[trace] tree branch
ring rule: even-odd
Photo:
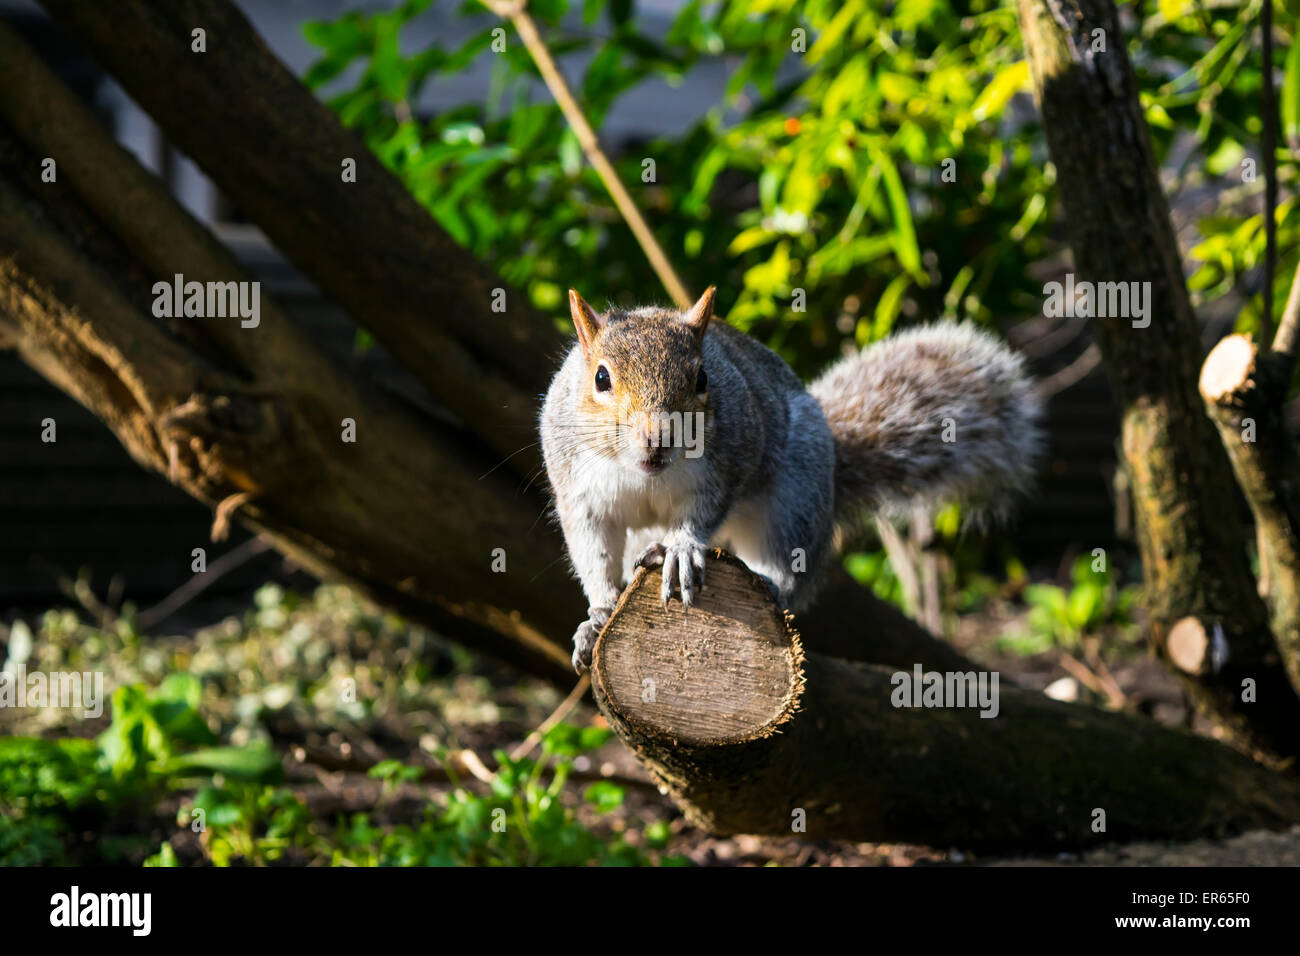
[[[560,358],[564,343],[553,323],[452,239],[371,151],[273,55],[240,11],[226,0],[121,0],[110,5],[51,0],[43,4],[60,25],[85,44],[156,122],[304,273],[369,331],[455,415],[465,422],[502,457],[524,451],[507,466],[528,475],[541,461],[531,446],[535,439],[536,396],[544,390],[552,370],[547,357]],[[21,85],[0,92],[20,109],[35,101]],[[206,29],[207,52],[191,53],[191,30]],[[343,182],[341,163],[355,161],[356,182]],[[497,289],[504,295],[506,312],[493,312]],[[10,81],[21,84],[23,71],[11,69]]]
[[[1207,357],[1200,376],[1200,390],[1254,517],[1258,534],[1261,566],[1268,569],[1268,601],[1273,632],[1294,688],[1300,693],[1300,458],[1285,425],[1281,408],[1291,363],[1284,356],[1279,364],[1272,355],[1260,355],[1250,336],[1232,335],[1220,341]]]
[[[1264,169],[1263,219],[1266,241],[1259,341],[1267,343],[1272,337],[1272,320],[1273,290],[1277,260],[1276,237],[1276,214],[1278,190],[1276,167],[1276,130],[1278,119],[1273,75],[1272,0],[1263,0],[1261,7],[1262,75],[1261,104],[1262,130],[1262,146]]]
[[[1297,347],[1297,343],[1300,339],[1300,265],[1293,277],[1288,297],[1272,346],[1273,352],[1287,359],[1285,380],[1289,382],[1290,374],[1294,369]]]

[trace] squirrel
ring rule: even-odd
[[[919,501],[970,500],[983,515],[1029,484],[1041,443],[1040,404],[1020,357],[972,323],[939,322],[906,330],[836,362],[807,388],[782,357],[741,331],[712,318],[716,289],[711,286],[688,311],[650,307],[596,313],[574,289],[568,297],[577,339],[549,387],[539,419],[543,458],[570,558],[590,606],[572,641],[574,669],[589,667],[596,638],[635,568],[662,566],[661,598],[666,607],[676,586],[683,606],[689,608],[703,582],[707,549],[725,546],[765,581],[783,607],[796,613],[810,606],[832,554],[835,529],[874,514],[893,514]]]

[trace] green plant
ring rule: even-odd
[[[1188,280],[1196,305],[1236,292],[1246,300],[1237,322],[1237,331],[1258,331],[1261,323],[1259,284],[1251,275],[1262,265],[1265,242],[1260,200],[1264,184],[1261,96],[1263,66],[1257,27],[1264,0],[1211,4],[1194,3],[1189,0],[1161,0],[1143,7],[1138,41],[1145,55],[1134,58],[1143,89],[1143,103],[1159,158],[1168,159],[1180,147],[1174,190],[1214,188],[1213,208],[1196,222],[1202,241],[1191,249],[1191,257],[1201,263]],[[1278,13],[1275,27],[1292,34],[1289,47],[1276,49],[1274,67],[1284,71],[1276,156],[1278,181],[1294,187],[1300,166],[1300,48],[1294,34],[1300,2],[1272,2]],[[1294,198],[1286,198],[1277,207],[1279,262],[1272,299],[1274,310],[1280,310],[1300,254],[1300,218]]]
[[[289,790],[244,782],[203,788],[180,813],[181,824],[201,820],[202,843],[215,865],[274,863],[295,850],[303,861],[355,866],[425,866],[614,865],[681,864],[684,860],[660,854],[670,834],[665,823],[644,828],[635,845],[624,836],[602,836],[585,825],[565,797],[575,757],[605,743],[609,731],[559,724],[543,737],[540,757],[513,760],[501,750],[494,754],[499,766],[487,793],[478,793],[457,782],[440,803],[428,802],[418,823],[387,824],[376,820],[376,812],[360,812],[341,817],[332,829],[318,826],[303,803]],[[585,788],[581,800],[597,814],[609,814],[623,804],[624,790],[610,781],[599,781]],[[369,776],[384,781],[386,795],[391,798],[399,786],[413,783],[423,776],[421,768],[386,760],[371,769]],[[162,866],[175,855],[165,846],[150,862]],[[450,760],[443,763],[454,779]]]
[[[222,784],[204,786],[180,812],[178,822],[200,832],[209,858],[216,866],[228,866],[235,861],[250,865],[264,865],[280,860],[291,847],[310,845],[312,816],[306,806],[289,790],[250,781],[235,779]]]
[[[608,731],[559,725],[544,737],[534,758],[511,761],[502,754],[493,789],[456,778],[455,739],[467,729],[477,735],[496,732],[501,722],[531,726],[556,707],[553,692],[532,681],[499,680],[488,662],[451,654],[434,636],[367,604],[340,586],[322,586],[308,597],[268,584],[258,589],[250,608],[192,636],[143,636],[121,626],[83,623],[72,611],[49,611],[26,643],[32,660],[49,669],[79,667],[130,680],[112,695],[107,727],[94,739],[23,734],[0,738],[0,864],[99,864],[143,861],[148,866],[188,865],[199,859],[221,865],[377,865],[640,864],[681,862],[663,852],[670,834],[666,822],[629,826],[622,788],[607,780],[579,787],[572,780],[575,759],[608,741]],[[367,774],[381,789],[372,806],[343,818],[324,808],[301,778],[283,783],[281,755],[267,743],[270,726],[324,738],[342,729],[354,740],[373,734],[392,747],[384,722],[399,718],[412,755],[379,761]],[[51,734],[54,714],[15,710],[1,715],[18,727]],[[445,775],[412,757],[423,752],[442,755]],[[160,844],[150,835],[160,827],[175,834]]]
[[[103,827],[114,815],[128,811],[148,815],[167,791],[220,775],[249,780],[273,780],[280,771],[279,761],[264,744],[255,743],[242,747],[217,747],[217,738],[199,714],[200,683],[189,674],[175,674],[151,692],[138,684],[119,688],[113,695],[111,724],[97,739],[14,737],[0,739],[0,807],[5,811],[0,822],[0,865],[70,862],[67,841],[79,826]]]
[[[1133,625],[1132,613],[1139,595],[1138,587],[1118,587],[1113,573],[1098,565],[1098,559],[1086,554],[1076,559],[1071,570],[1072,586],[1068,589],[1056,585],[1043,583],[1025,585],[1022,595],[1029,609],[1026,631],[1005,635],[998,642],[1001,649],[1023,654],[1039,653],[1054,648],[1071,651],[1079,647],[1085,637],[1109,628],[1122,629]]]
[[[477,794],[458,784],[450,792],[443,808],[428,807],[422,823],[378,830],[364,813],[341,823],[335,834],[333,862],[370,865],[645,865],[653,861],[646,850],[661,850],[668,838],[666,826],[646,827],[636,847],[624,837],[598,835],[584,825],[563,798],[575,757],[605,743],[610,731],[559,724],[543,737],[540,757],[513,760],[501,750],[494,753],[499,766],[487,794]],[[623,804],[623,788],[607,780],[588,785],[581,799],[598,814],[608,814]],[[684,862],[676,857],[659,857],[658,863],[672,865]]]
[[[861,584],[870,587],[876,596],[906,611],[906,603],[901,583],[889,562],[886,553],[882,551],[858,552],[844,556],[843,564],[846,570]]]

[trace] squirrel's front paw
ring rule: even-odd
[[[590,668],[593,652],[597,637],[612,613],[610,608],[600,607],[588,608],[589,619],[580,624],[573,637],[574,647],[571,660],[576,671],[580,672],[585,668]]]
[[[637,560],[637,566],[652,567],[662,565],[661,599],[666,607],[671,596],[675,579],[680,591],[683,605],[688,607],[693,604],[697,588],[702,585],[705,566],[706,546],[694,538],[670,536],[664,542],[651,545]]]

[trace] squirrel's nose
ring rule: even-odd
[[[673,438],[672,418],[664,411],[647,411],[640,414],[636,423],[636,438],[639,444],[648,449],[664,448],[671,447]]]

